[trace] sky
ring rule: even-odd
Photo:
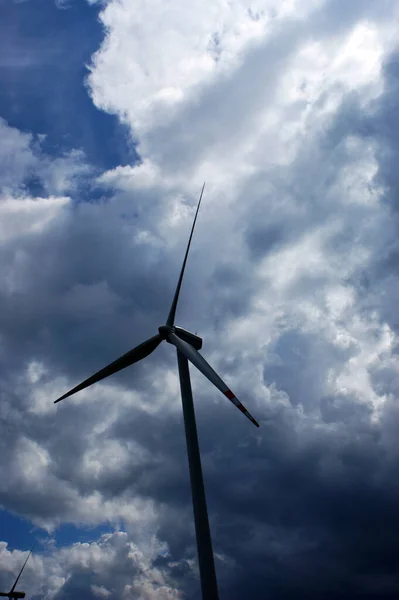
[[[199,600],[201,596],[176,356],[171,345],[163,344],[144,361],[54,406],[53,401],[85,378],[157,332],[168,313],[202,182],[207,182],[178,307],[177,324],[204,337],[202,353],[259,422],[258,430],[193,367],[191,372],[220,599],[392,599],[399,595],[399,403],[399,140],[399,6],[395,0],[169,0],[0,0],[0,590],[9,590],[31,546],[37,543],[18,586],[33,600]]]

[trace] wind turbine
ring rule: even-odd
[[[253,424],[259,427],[258,423],[198,351],[202,348],[202,338],[174,324],[176,310],[183,278],[194,230],[205,186],[204,182],[200,195],[186,251],[176,289],[166,323],[158,328],[158,334],[134,348],[57,399],[56,403],[121,370],[145,358],[152,353],[163,340],[175,346],[177,350],[177,355],[182,401],[189,467],[195,525],[202,594],[204,600],[218,600],[218,593],[216,576],[203,479],[191,386],[189,368],[189,361],[231,401]]]
[[[6,593],[4,592],[0,592],[0,597],[7,597],[11,600],[12,599],[18,599],[25,598],[26,594],[23,592],[15,591],[16,586],[24,569],[27,562],[33,550],[34,546],[33,546],[28,555],[15,581],[10,591],[11,592]]]

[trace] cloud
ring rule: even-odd
[[[18,186],[29,174],[32,169],[36,166],[37,161],[30,147],[32,139],[32,135],[23,133],[14,128],[10,128],[2,118],[0,121],[0,129],[2,141],[1,148],[1,164],[2,166],[0,174],[2,188]]]
[[[88,86],[96,105],[113,113],[129,127],[142,161],[97,174],[78,151],[54,160],[44,152],[38,139],[2,124],[1,151],[10,163],[2,178],[2,282],[0,295],[2,376],[2,452],[0,504],[52,532],[62,522],[91,527],[106,522],[113,532],[94,541],[36,555],[26,576],[34,592],[54,598],[162,598],[199,597],[189,483],[175,358],[169,346],[161,347],[143,363],[54,407],[51,400],[150,335],[166,317],[202,180],[208,181],[178,312],[178,323],[204,335],[203,353],[262,424],[257,432],[192,368],[200,440],[221,595],[231,598],[287,597],[392,597],[397,593],[396,438],[398,383],[397,326],[397,223],[396,128],[397,56],[393,50],[396,10],[392,3],[358,2],[271,2],[192,5],[149,3],[133,10],[128,2],[109,2],[100,14],[108,35],[93,60]],[[100,199],[82,202],[86,183],[100,191]],[[11,570],[21,555],[3,550]],[[27,185],[33,176],[41,181],[40,195]]]
[[[43,555],[33,554],[26,566],[18,589],[30,590],[29,594],[36,597],[60,600],[64,598],[79,597],[83,594],[91,598],[116,598],[148,600],[177,600],[182,597],[164,570],[152,564],[158,553],[165,550],[154,540],[149,540],[146,557],[133,543],[129,542],[126,532],[120,531],[112,534],[103,535],[98,541],[90,543],[78,543],[69,548],[60,549]],[[7,585],[7,579],[12,579],[11,572],[17,573],[21,562],[25,557],[20,551],[9,551],[3,542],[0,548],[2,561],[1,582]]]

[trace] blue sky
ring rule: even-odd
[[[399,300],[397,135],[399,74],[398,7],[389,0],[286,0],[164,2],[11,0],[4,5],[0,25],[0,246],[0,588],[8,589],[34,540],[38,543],[20,581],[29,598],[52,600],[108,599],[177,600],[200,598],[187,461],[175,354],[164,344],[146,360],[54,407],[53,401],[86,377],[153,334],[167,316],[202,181],[207,185],[178,309],[176,323],[203,336],[203,354],[261,424],[257,431],[193,367],[192,377],[204,473],[221,599],[258,598],[394,598],[398,593],[397,441],[399,381],[397,304]]]
[[[55,3],[43,0],[33,2],[7,3],[1,23],[1,53],[3,57],[0,74],[1,80],[0,109],[3,118],[13,127],[39,135],[47,135],[41,147],[44,151],[56,156],[72,149],[81,148],[91,164],[100,169],[107,169],[133,162],[135,157],[133,144],[128,141],[128,133],[115,116],[97,109],[90,99],[85,82],[92,54],[97,50],[104,37],[104,31],[98,19],[99,8],[81,0],[67,3],[64,8],[58,8]]]

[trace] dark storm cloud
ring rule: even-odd
[[[276,246],[284,240],[284,230],[282,226],[276,225],[254,225],[251,230],[246,232],[247,236],[247,241],[251,254],[254,259],[261,258],[272,249],[275,249]]]
[[[332,344],[328,344],[315,335],[294,330],[282,333],[275,345],[270,345],[268,351],[269,359],[264,368],[264,375],[265,383],[269,385],[275,383],[277,388],[286,392],[294,405],[301,404],[305,410],[314,410],[326,392],[326,378],[329,367],[338,363],[345,363],[356,353],[355,349],[347,348],[339,349]]]
[[[340,350],[308,333],[294,330],[283,334],[274,347],[269,348],[270,361],[265,368],[265,378],[287,393],[292,407],[301,403],[306,410],[320,409],[320,415],[308,421],[290,406],[284,404],[269,408],[260,445],[254,439],[244,441],[231,420],[222,441],[218,441],[222,411],[217,410],[209,417],[201,405],[200,428],[208,433],[201,440],[212,516],[218,515],[214,531],[215,549],[235,560],[238,566],[230,571],[223,592],[229,598],[255,597],[288,598],[295,596],[337,598],[394,598],[399,591],[398,562],[399,520],[397,510],[399,495],[396,473],[398,447],[395,434],[398,416],[395,405],[398,397],[397,376],[394,369],[382,368],[372,375],[372,385],[380,393],[393,393],[392,399],[386,402],[377,421],[369,404],[353,396],[328,396],[323,388],[329,368],[345,363],[360,351],[354,347]],[[351,135],[370,138],[377,149],[379,167],[376,182],[383,182],[385,189],[383,200],[389,203],[395,220],[398,187],[393,166],[398,147],[395,130],[390,124],[396,122],[397,57],[393,55],[387,62],[384,72],[385,92],[364,111],[354,96],[345,98],[322,143],[327,157],[336,156],[341,164],[348,160],[341,142]],[[385,296],[385,310],[395,303],[390,282],[396,275],[397,265],[394,260],[384,262],[384,277],[379,279],[376,265],[381,267],[384,245],[378,246],[369,270],[362,273],[362,281],[369,281],[367,287],[357,286],[360,304],[371,310],[377,306],[380,295]],[[273,244],[275,237],[269,242],[266,229],[261,251],[266,253]],[[396,243],[389,230],[385,238],[389,249]],[[249,237],[249,248],[257,247],[257,231],[254,226],[253,242]],[[350,245],[351,236],[346,239],[341,232],[335,241]],[[340,148],[345,155],[338,156]]]
[[[399,142],[396,134],[399,124],[399,104],[397,100],[399,88],[399,55],[397,50],[386,58],[382,69],[384,89],[382,94],[364,109],[360,97],[354,93],[348,96],[343,102],[334,122],[330,128],[330,138],[336,147],[348,136],[354,136],[374,145],[378,166],[372,185],[382,190],[381,203],[386,206],[392,217],[389,225],[382,234],[379,252],[373,256],[367,269],[362,272],[355,283],[363,298],[366,307],[374,306],[380,310],[381,315],[390,325],[395,332],[399,332],[399,321],[396,308],[399,296],[398,261],[399,248],[397,240],[399,195],[399,182],[397,166],[399,159]]]
[[[384,598],[396,597],[399,587],[398,566],[398,544],[399,522],[397,508],[399,498],[396,471],[398,453],[396,440],[392,433],[397,425],[396,403],[398,398],[395,370],[383,370],[373,377],[373,385],[382,393],[393,392],[392,400],[386,402],[378,421],[373,421],[371,408],[354,397],[324,396],[317,383],[325,381],[327,368],[342,360],[347,360],[353,351],[349,347],[341,357],[329,353],[327,347],[319,348],[317,340],[294,331],[283,335],[271,351],[278,363],[265,367],[266,378],[288,393],[292,405],[302,401],[304,408],[312,398],[320,402],[321,418],[310,430],[291,408],[285,408],[266,424],[261,453],[254,443],[239,452],[240,463],[258,475],[242,487],[242,528],[234,527],[235,533],[242,531],[231,554],[240,558],[240,571],[228,597],[239,599],[244,593],[252,597],[290,598],[294,594],[301,597]],[[376,182],[385,184],[384,200],[389,203],[396,221],[396,200],[399,189],[393,166],[398,147],[394,125],[398,106],[394,98],[398,83],[397,58],[396,54],[387,61],[384,71],[385,91],[364,113],[353,97],[344,102],[331,131],[334,147],[347,135],[370,138],[376,146],[379,166]],[[396,302],[390,282],[397,272],[397,263],[385,261],[384,277],[379,277],[375,265],[381,265],[381,253],[362,276],[368,278],[371,298],[363,288],[361,303],[386,308],[381,317],[394,316],[386,310]],[[228,486],[235,486],[226,475],[224,505],[226,509],[238,497]],[[246,481],[247,472],[235,473],[234,481]],[[233,537],[225,534],[226,545],[234,546]],[[388,232],[387,245],[390,249],[394,243]],[[262,467],[256,462],[261,454],[264,458]],[[246,518],[250,510],[255,512],[254,518]],[[386,297],[383,305],[377,303],[380,297]],[[225,470],[215,467],[219,473]]]
[[[23,291],[1,294],[2,333],[20,365],[30,356],[40,360],[44,357],[56,365],[60,356],[65,364],[65,357],[77,370],[76,377],[86,370],[110,361],[115,354],[121,353],[155,333],[157,325],[164,320],[167,307],[163,295],[169,300],[172,293],[172,282],[168,282],[171,292],[160,294],[160,288],[164,283],[161,271],[164,260],[159,252],[152,256],[141,251],[141,245],[131,241],[136,229],[135,223],[125,228],[123,218],[110,212],[106,219],[107,206],[83,205],[75,208],[67,207],[61,211],[45,234],[34,233],[11,241],[3,254],[3,265],[15,263],[18,256],[23,256],[18,275],[23,284]],[[91,340],[89,346],[81,346],[84,339]],[[86,363],[81,368],[83,355]]]

